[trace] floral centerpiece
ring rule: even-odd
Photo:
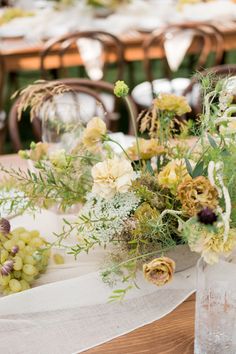
[[[179,261],[169,256],[171,252],[184,244],[191,251],[200,255],[210,264],[217,262],[219,258],[230,254],[236,245],[236,213],[233,207],[236,200],[236,191],[235,186],[236,174],[234,168],[236,158],[235,137],[235,119],[233,115],[236,110],[233,103],[236,87],[234,78],[214,82],[212,77],[203,77],[202,86],[204,106],[202,115],[193,127],[182,117],[191,110],[185,98],[169,94],[160,94],[154,101],[152,107],[140,115],[138,122],[141,138],[137,133],[137,126],[133,116],[133,122],[136,135],[133,145],[126,150],[117,142],[121,149],[121,154],[115,153],[109,144],[112,140],[109,136],[104,122],[98,117],[93,118],[85,128],[77,147],[81,153],[77,154],[78,161],[83,162],[78,168],[72,163],[74,152],[66,155],[60,152],[56,158],[44,153],[38,159],[37,148],[44,152],[41,145],[33,145],[30,151],[19,153],[27,158],[37,155],[37,166],[40,170],[44,163],[49,163],[59,170],[59,181],[63,180],[63,176],[72,173],[70,169],[73,165],[73,177],[78,173],[83,177],[83,170],[90,175],[90,183],[86,191],[79,195],[82,206],[75,222],[66,221],[66,226],[58,238],[58,244],[63,245],[63,239],[73,232],[77,234],[78,241],[69,251],[77,257],[82,252],[87,252],[97,246],[103,246],[107,251],[101,273],[104,281],[114,286],[118,279],[124,283],[124,287],[115,291],[110,300],[122,299],[128,290],[136,284],[137,270],[143,269],[144,278],[159,286],[168,283],[172,278]],[[14,178],[31,203],[39,185],[49,188],[52,193],[57,189],[51,181],[55,181],[46,168],[43,173],[31,173],[29,179],[34,187],[33,193],[29,194],[21,177],[23,173],[10,171],[11,178]],[[114,94],[119,97],[126,97],[129,90],[125,82],[116,82]],[[69,184],[62,182],[60,186],[60,200],[66,205]],[[194,131],[196,137],[189,139],[189,130]]]

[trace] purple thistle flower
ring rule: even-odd
[[[19,251],[19,246],[15,245],[16,246],[13,246],[11,250],[11,253],[14,257]]]
[[[0,233],[3,233],[5,235],[9,234],[10,232],[11,227],[9,221],[7,219],[3,218],[1,218],[0,221]]]
[[[213,210],[207,207],[203,209],[197,214],[198,218],[198,221],[204,224],[212,225],[213,223],[217,221],[217,216]]]
[[[9,275],[12,271],[13,269],[13,265],[15,263],[11,260],[7,260],[7,262],[6,260],[2,266],[1,271],[2,276],[5,276]]]

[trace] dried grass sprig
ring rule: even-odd
[[[17,110],[18,120],[20,120],[23,112],[28,108],[30,108],[30,120],[32,121],[39,113],[43,103],[48,100],[52,100],[55,95],[62,94],[66,92],[73,92],[72,88],[66,85],[61,82],[48,82],[43,80],[39,80],[34,83],[21,90],[16,92],[11,98],[20,97],[19,105]]]
[[[156,132],[158,128],[158,121],[156,109],[153,104],[149,109],[142,111],[139,115],[137,119],[140,125],[139,128],[140,132],[143,133],[147,131],[149,132],[149,136],[152,138],[156,137]]]

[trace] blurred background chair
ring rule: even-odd
[[[110,33],[102,31],[84,31],[72,33],[58,38],[53,38],[45,43],[40,54],[40,65],[41,77],[46,80],[48,77],[47,63],[50,58],[50,62],[57,61],[59,65],[56,65],[58,78],[68,76],[68,73],[66,69],[66,55],[72,50],[77,49],[80,55],[81,63],[75,63],[75,64],[84,66],[88,77],[92,80],[101,80],[105,78],[107,69],[110,64],[114,64],[114,79],[115,81],[123,78],[124,68],[124,48],[122,42],[114,35]]]
[[[32,124],[32,128],[35,139],[35,141],[39,141],[45,133],[42,128],[42,117],[45,116],[45,110],[50,117],[52,113],[57,121],[65,122],[65,121],[69,115],[71,120],[74,116],[85,125],[92,117],[97,116],[103,118],[106,123],[109,130],[114,132],[117,131],[133,134],[133,127],[130,118],[123,121],[120,113],[123,109],[127,109],[129,104],[132,107],[135,117],[137,117],[137,109],[135,104],[130,96],[127,96],[124,101],[125,105],[121,107],[121,104],[115,106],[119,108],[119,112],[111,111],[107,110],[106,102],[104,102],[102,94],[107,93],[113,95],[114,86],[108,82],[102,81],[94,81],[87,79],[70,78],[68,79],[55,80],[54,83],[62,83],[70,88],[70,91],[54,96],[46,101],[42,106],[41,114],[33,119]],[[22,143],[19,130],[19,124],[17,112],[21,100],[20,96],[14,103],[9,113],[8,123],[10,138],[15,152],[22,148]],[[129,112],[123,116],[128,118]],[[120,119],[114,119],[118,115]],[[53,112],[49,111],[53,108]],[[126,127],[126,129],[122,129],[122,127]]]
[[[82,77],[86,76],[90,79],[96,81],[106,79],[107,82],[112,70],[112,81],[114,82],[123,78],[125,64],[124,57],[124,48],[122,42],[114,35],[110,33],[102,31],[82,31],[76,32],[57,38],[51,39],[45,43],[40,54],[40,70],[42,79],[47,79],[51,73],[54,79],[69,77],[67,66],[67,54],[71,51],[78,50],[78,58],[82,61],[73,63],[78,67],[78,77]],[[117,102],[109,92],[102,92],[101,96],[106,108],[106,111],[111,112],[117,111],[117,107],[115,107]],[[91,103],[87,95],[82,95],[79,100],[83,100],[83,106],[87,105],[89,107]],[[49,59],[50,61],[49,65],[57,63],[56,68],[58,69],[47,70],[47,64]],[[113,120],[120,118],[117,116],[113,115]]]
[[[147,81],[143,82],[135,87],[132,92],[132,97],[141,109],[148,107],[156,96],[161,92],[170,93],[181,95],[189,84],[191,80],[187,77],[174,77],[182,62],[187,59],[189,60],[189,66],[193,72],[200,70],[205,67],[211,53],[215,53],[213,56],[211,65],[215,65],[221,63],[224,51],[223,40],[222,36],[218,30],[212,25],[193,24],[183,24],[171,25],[164,29],[154,31],[147,37],[143,44],[144,54],[144,59],[143,63]],[[164,54],[162,61],[163,67],[161,79],[156,79],[156,72],[153,64],[155,64],[155,51],[157,47],[161,49]],[[201,44],[199,47],[199,55],[191,55],[191,45],[196,37],[200,40]],[[184,56],[178,58],[180,50]],[[180,36],[179,39],[175,39],[176,36]]]

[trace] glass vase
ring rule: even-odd
[[[194,354],[236,354],[236,265],[231,257],[231,261],[220,260],[219,263],[212,265],[205,263],[203,259],[199,259],[197,267],[197,284],[196,307],[195,330],[195,339]]]

